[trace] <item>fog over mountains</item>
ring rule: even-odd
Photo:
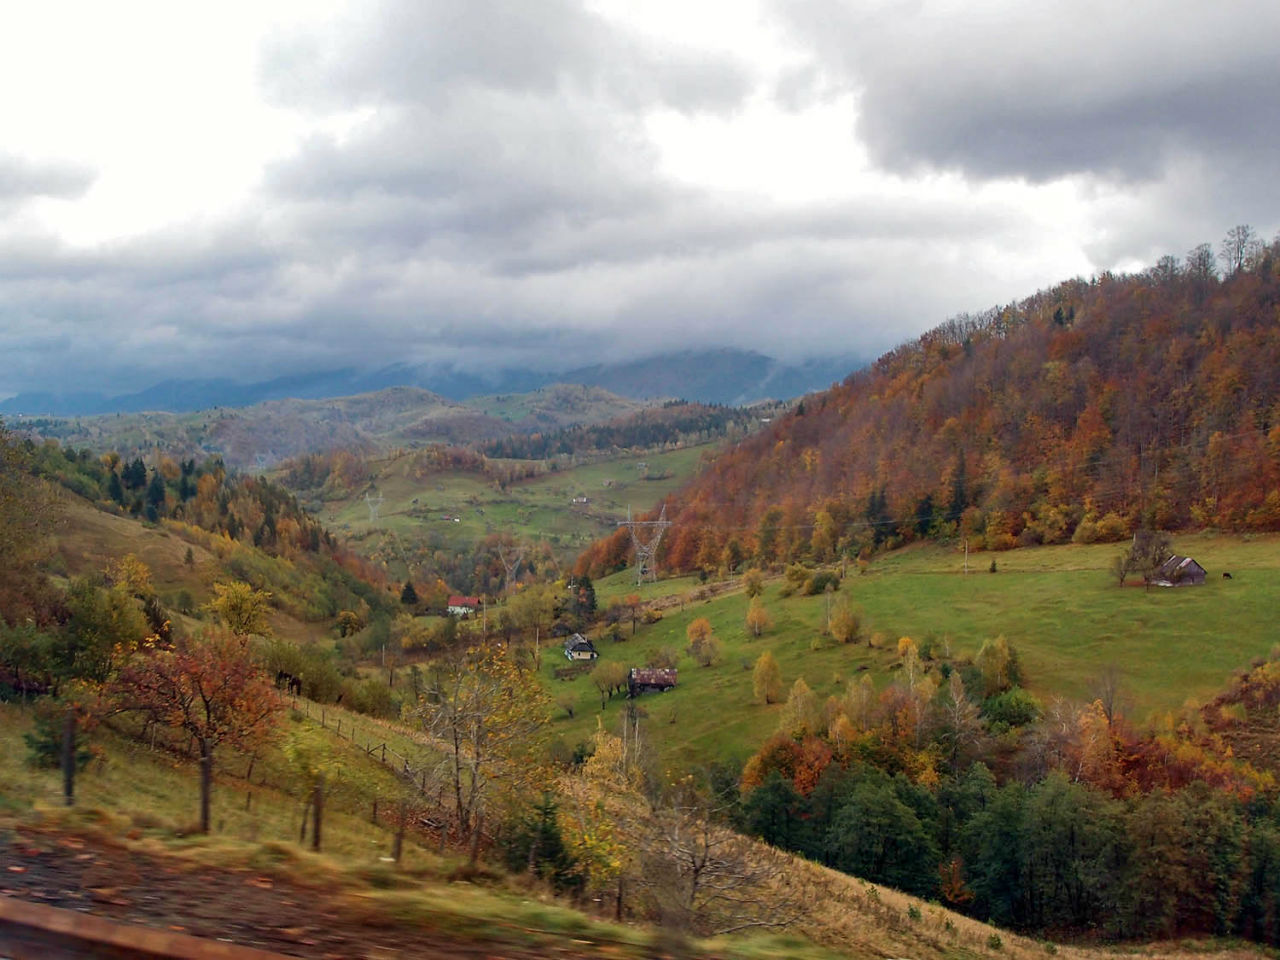
[[[77,391],[31,391],[0,401],[0,415],[73,416],[150,411],[185,412],[216,407],[241,407],[278,399],[317,399],[360,394],[397,386],[416,386],[456,401],[480,395],[526,392],[556,382],[598,386],[629,398],[676,397],[704,402],[740,405],[764,399],[784,399],[825,388],[866,363],[864,359],[848,355],[790,364],[755,352],[727,348],[713,351],[685,351],[621,363],[591,365],[562,371],[501,368],[470,370],[451,365],[399,364],[367,372],[351,368],[321,371],[246,383],[227,378],[161,381],[139,390],[112,394]]]

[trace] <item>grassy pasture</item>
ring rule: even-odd
[[[410,475],[410,455],[384,462],[374,484],[383,498],[377,523],[371,521],[363,493],[325,504],[320,515],[325,524],[359,550],[387,561],[396,579],[406,573],[399,549],[425,545],[448,551],[467,551],[487,534],[506,531],[524,540],[547,540],[564,563],[596,539],[611,533],[630,508],[638,515],[687,482],[699,469],[703,456],[716,448],[710,444],[651,454],[627,455],[558,469],[529,480],[511,484],[503,491],[485,477],[467,473],[436,473],[419,480]],[[579,495],[591,500],[585,505],[571,503]]]
[[[768,583],[764,599],[775,625],[760,638],[749,637],[744,624],[748,598],[738,589],[700,601],[695,581],[669,581],[667,592],[679,598],[656,625],[641,626],[634,639],[624,623],[624,643],[597,642],[602,658],[639,666],[663,647],[680,650],[678,689],[639,701],[650,717],[650,734],[663,757],[678,764],[722,758],[741,761],[775,729],[779,706],[753,704],[751,666],[763,650],[773,651],[787,687],[800,676],[822,696],[841,693],[848,679],[868,671],[879,688],[892,680],[899,636],[948,644],[954,657],[973,656],[985,639],[1002,634],[1017,648],[1027,687],[1044,700],[1059,696],[1081,701],[1091,696],[1098,676],[1111,665],[1119,670],[1130,716],[1140,723],[1192,700],[1205,701],[1225,685],[1232,671],[1267,653],[1280,639],[1274,611],[1280,607],[1280,537],[1241,538],[1200,534],[1176,539],[1175,550],[1196,557],[1211,574],[1205,586],[1174,589],[1119,587],[1107,570],[1120,545],[1060,546],[971,555],[966,576],[963,553],[932,546],[914,547],[877,559],[863,576],[850,572],[842,587],[863,612],[863,642],[842,646],[823,636],[828,597],[780,596],[781,580]],[[575,697],[575,718],[557,712],[559,733],[571,745],[594,731],[601,700],[588,678],[556,681],[552,671],[565,663],[556,650],[543,667],[551,693]],[[685,653],[687,625],[697,616],[707,616],[725,647],[720,664],[702,669]],[[598,594],[609,597],[635,589],[625,572],[598,584]],[[616,697],[604,709],[606,724],[612,724],[623,706]],[[647,597],[662,591],[663,583],[643,587]],[[866,638],[878,634],[883,642],[869,647]],[[988,572],[993,556],[999,572]]]

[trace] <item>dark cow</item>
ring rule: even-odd
[[[1231,573],[1225,571],[1221,574],[1223,579],[1233,579]]]
[[[302,682],[299,678],[283,670],[277,672],[275,680],[276,686],[280,689],[287,689],[291,695],[300,696],[302,689]]]

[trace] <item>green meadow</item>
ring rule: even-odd
[[[663,648],[679,650],[679,685],[673,692],[643,696],[638,702],[650,718],[649,735],[661,756],[675,764],[744,759],[774,730],[780,706],[754,704],[751,667],[762,651],[773,651],[787,688],[800,676],[822,696],[841,692],[849,678],[869,672],[878,688],[894,679],[897,638],[930,639],[954,658],[972,657],[986,639],[1003,634],[1017,651],[1025,685],[1044,702],[1058,696],[1081,702],[1093,696],[1101,673],[1113,668],[1120,674],[1122,697],[1131,719],[1141,725],[1190,701],[1204,702],[1225,686],[1233,671],[1268,653],[1280,639],[1280,537],[1243,538],[1200,534],[1175,539],[1174,550],[1195,557],[1210,573],[1202,587],[1144,589],[1140,583],[1119,588],[1108,567],[1123,545],[1060,546],[970,555],[967,575],[963,553],[934,546],[913,547],[878,558],[860,575],[851,566],[839,594],[848,594],[863,614],[862,640],[843,646],[823,635],[830,596],[782,596],[782,579],[768,581],[763,600],[775,623],[759,638],[749,636],[744,623],[748,600],[737,585],[703,600],[704,588],[691,578],[643,586],[642,595],[669,594],[662,621],[639,628],[633,639],[629,623],[622,624],[623,641],[596,640],[601,657],[635,667]],[[573,697],[575,717],[558,710],[557,732],[571,745],[591,735],[601,711],[599,695],[587,677],[559,681],[552,672],[567,662],[554,650],[543,667],[552,695]],[[720,662],[700,668],[687,653],[686,627],[696,617],[707,617],[724,646]],[[635,589],[629,570],[597,583],[598,596],[615,599]],[[625,702],[616,696],[603,710],[606,725],[614,724]]]
[[[637,516],[689,481],[698,470],[704,456],[719,448],[714,445],[702,445],[669,451],[625,456],[573,465],[559,465],[534,478],[509,484],[505,490],[479,474],[441,471],[416,480],[411,473],[412,454],[383,461],[374,485],[383,500],[374,523],[362,492],[348,499],[325,504],[320,516],[328,527],[363,552],[388,562],[397,577],[405,573],[401,550],[416,547],[465,552],[490,533],[508,533],[522,540],[547,541],[562,562],[568,562],[595,539],[610,534],[631,509]],[[589,498],[586,504],[572,503],[578,497]]]

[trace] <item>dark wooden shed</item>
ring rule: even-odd
[[[677,677],[678,671],[674,668],[646,668],[631,668],[628,678],[628,695],[632,697],[648,692],[663,692],[672,688],[677,685]]]
[[[1178,586],[1203,585],[1206,580],[1206,571],[1199,563],[1189,557],[1174,555],[1164,562],[1160,567],[1152,581],[1152,585],[1163,586]]]

